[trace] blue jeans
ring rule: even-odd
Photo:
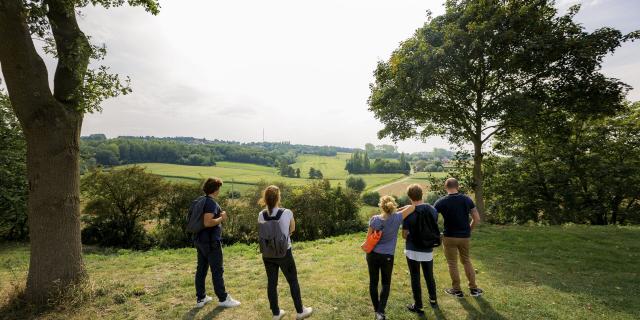
[[[207,269],[210,268],[212,275],[212,280],[215,294],[220,302],[225,301],[227,297],[227,293],[225,289],[223,274],[224,273],[223,262],[222,245],[220,241],[216,241],[205,243],[201,243],[198,241],[194,241],[197,251],[197,268],[195,276],[195,284],[197,299],[200,300],[206,297],[205,282],[207,274]]]

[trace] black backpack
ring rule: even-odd
[[[187,218],[186,231],[192,233],[197,233],[205,228],[204,223],[204,208],[206,201],[206,196],[201,196],[191,202]]]
[[[427,249],[437,247],[441,245],[440,231],[436,221],[430,211],[426,210],[427,211],[415,211],[416,217],[415,223],[410,228],[408,237],[417,249]]]

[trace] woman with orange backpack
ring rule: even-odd
[[[414,211],[415,207],[410,205],[397,209],[397,205],[394,199],[390,196],[384,196],[380,198],[379,205],[381,213],[370,218],[367,239],[362,247],[367,253],[366,258],[370,279],[369,290],[375,314],[376,320],[385,320],[385,309],[390,291],[391,278],[394,261],[394,256],[398,235],[398,231],[404,219]],[[378,294],[378,284],[381,277],[382,289]]]

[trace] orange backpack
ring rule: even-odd
[[[361,245],[361,249],[367,253],[373,252],[372,251],[380,240],[382,236],[382,231],[380,230],[373,230],[372,232],[367,234],[367,236],[365,240]]]

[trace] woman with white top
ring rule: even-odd
[[[274,320],[280,320],[284,315],[286,311],[279,309],[278,302],[277,288],[279,271],[281,269],[289,285],[292,298],[297,312],[296,319],[304,319],[308,317],[313,313],[313,309],[309,307],[303,307],[295,262],[291,250],[291,241],[290,236],[295,230],[295,222],[292,211],[288,209],[278,207],[280,204],[280,191],[277,186],[271,185],[266,188],[263,192],[259,204],[267,209],[260,212],[258,218],[258,224],[264,224],[268,222],[278,221],[281,233],[287,237],[288,247],[284,256],[276,258],[263,256],[264,263],[268,281],[267,292],[270,305]]]

